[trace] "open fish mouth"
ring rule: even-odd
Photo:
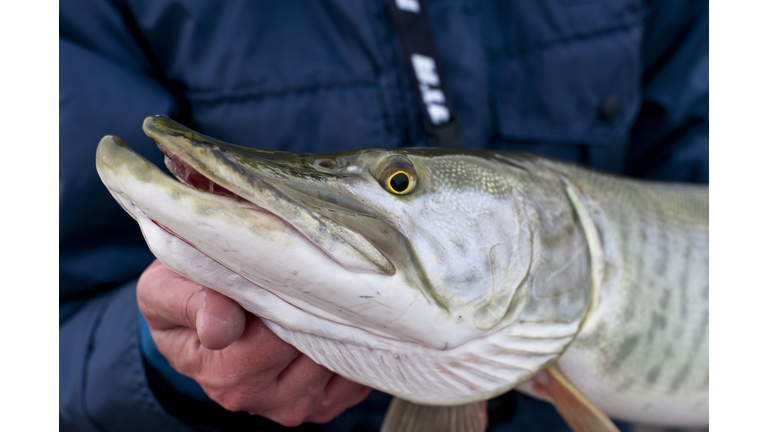
[[[226,196],[232,198],[247,200],[226,188],[218,184],[207,177],[196,169],[189,163],[160,144],[158,144],[158,148],[162,151],[165,156],[164,162],[166,166],[179,181],[198,190],[222,196]]]
[[[285,184],[287,180],[301,176],[310,187],[313,182],[323,184],[330,181],[309,167],[304,167],[295,160],[284,161],[280,159],[295,156],[278,152],[269,152],[243,148],[204,136],[182,126],[166,117],[157,117],[148,117],[144,122],[144,131],[157,142],[159,149],[164,153],[166,166],[181,183],[204,192],[248,202],[257,210],[269,212],[292,229],[298,232],[348,270],[357,272],[393,275],[396,269],[389,260],[361,234],[315,210],[329,204],[310,196],[309,192]]]
[[[230,198],[235,200],[244,207],[256,211],[266,213],[284,225],[286,229],[291,231],[306,238],[303,234],[287,221],[277,214],[266,209],[225,187],[217,183],[196,169],[193,165],[186,161],[179,155],[171,151],[159,143],[158,147],[164,154],[164,164],[179,182],[204,193]],[[153,220],[153,222],[172,234],[177,237],[180,237],[171,231],[166,227]]]
[[[287,221],[278,215],[241,196],[207,177],[180,156],[172,152],[158,143],[158,148],[165,154],[164,163],[179,182],[201,192],[218,196],[234,199],[242,208],[254,211],[269,216],[279,223],[288,231],[296,235],[301,236],[312,243],[310,239],[308,238]],[[149,219],[155,224],[164,230],[188,244],[194,247],[194,245],[168,227],[153,219]]]

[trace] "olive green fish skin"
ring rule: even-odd
[[[589,313],[578,336],[558,362],[571,381],[602,409],[639,421],[650,418],[660,423],[676,421],[705,426],[708,422],[709,346],[708,267],[708,186],[637,181],[604,175],[569,167],[559,169],[582,191],[599,234],[605,262]],[[676,410],[668,410],[664,406],[674,406]]]
[[[570,380],[594,403],[614,416],[630,421],[699,426],[708,424],[709,321],[708,284],[708,186],[636,180],[597,172],[569,164],[535,157],[518,158],[513,162],[526,167],[539,183],[552,172],[573,184],[588,211],[588,217],[594,225],[602,254],[600,267],[585,319],[575,340],[558,360],[558,364]],[[539,206],[539,214],[547,213],[555,206],[551,202]],[[550,254],[562,247],[551,243],[546,250]],[[540,195],[534,201],[544,204],[547,198]],[[548,197],[560,197],[553,191],[548,191]]]
[[[417,403],[446,405],[483,400],[517,387],[531,393],[524,383],[545,366],[557,362],[564,375],[594,404],[618,419],[663,425],[696,426],[708,424],[708,186],[635,181],[528,154],[469,150],[419,149],[371,150],[323,155],[265,151],[236,146],[200,135],[162,116],[145,119],[144,129],[167,154],[177,155],[205,176],[249,202],[278,216],[341,265],[307,262],[297,272],[319,272],[309,281],[324,280],[327,291],[306,289],[289,274],[248,277],[251,282],[322,318],[323,333],[297,323],[266,322],[278,335],[333,371]],[[381,174],[394,165],[411,167],[418,177],[415,188],[406,195],[393,195],[380,186]],[[119,168],[100,168],[100,174],[118,200],[134,192],[112,190],[128,183]],[[195,202],[191,191],[164,184],[170,205],[181,195]],[[212,203],[193,211],[200,215],[217,211]],[[198,245],[198,249],[212,258],[217,251]],[[124,207],[141,206],[136,196],[134,202],[120,201]],[[269,246],[276,256],[282,247],[277,243]],[[248,298],[236,298],[246,306]]]

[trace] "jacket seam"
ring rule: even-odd
[[[114,292],[113,295],[105,296],[102,304],[100,307],[89,337],[85,359],[83,366],[83,375],[81,399],[81,404],[83,408],[84,416],[87,420],[96,430],[107,431],[92,418],[88,408],[87,397],[88,399],[88,384],[90,376],[90,368],[92,357],[94,351],[95,339],[100,328],[106,311],[111,304],[118,292]]]
[[[174,420],[179,421],[163,409],[157,400],[152,397],[152,391],[146,383],[146,374],[143,368],[142,355],[139,346],[140,340],[137,322],[139,317],[135,315],[131,321],[135,324],[132,328],[130,347],[130,354],[135,357],[132,362],[134,366],[134,383],[136,386],[142,402],[149,412],[153,414],[158,420],[164,424],[164,430],[184,430],[179,428],[179,424],[174,424]],[[138,314],[138,308],[133,308],[134,314]],[[186,430],[193,430],[190,427]]]

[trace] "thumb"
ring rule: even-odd
[[[237,303],[209,288],[203,286],[170,270],[158,261],[154,261],[143,273],[137,285],[137,299],[139,307],[151,328],[160,331],[181,328],[194,329],[201,344],[210,349],[223,349],[242,335],[245,325],[245,312]]]
[[[196,313],[195,325],[199,340],[204,347],[215,350],[223,349],[238,339],[244,333],[246,318],[246,314],[242,307],[233,300],[207,287],[203,287],[201,294],[202,302]]]

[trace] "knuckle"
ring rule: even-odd
[[[210,368],[206,368],[207,358],[197,347],[196,341],[192,335],[188,334],[189,336],[176,338],[170,345],[165,345],[161,348],[159,343],[158,347],[173,369],[182,374],[197,380],[205,376],[205,372]]]
[[[254,392],[252,387],[242,385],[242,383],[223,382],[215,377],[209,377],[199,383],[208,396],[225,409],[232,412],[252,412],[259,413],[263,411],[264,399],[259,392]]]
[[[340,407],[327,411],[319,415],[312,419],[313,423],[323,424],[329,422],[338,416],[344,410]]]
[[[290,405],[283,406],[269,418],[286,427],[295,427],[300,425],[305,422],[308,416],[309,406],[311,401],[307,398],[303,398],[295,403]]]
[[[300,413],[293,410],[288,412],[284,412],[271,416],[271,419],[276,422],[285,427],[295,427],[299,426],[304,422],[305,416],[301,413]]]
[[[235,391],[223,391],[225,392],[217,391],[211,398],[228,411],[234,412],[249,411],[249,412],[254,410],[254,400],[243,393]]]
[[[352,400],[352,402],[350,406],[354,406],[360,403],[367,398],[370,394],[372,390],[372,389],[361,385],[355,390],[357,390],[357,394],[356,395]]]
[[[218,400],[218,399],[214,397],[213,400],[226,410],[232,412],[237,412],[244,411],[243,407],[236,403],[232,401],[228,400]]]
[[[181,319],[186,322],[188,327],[195,329],[196,327],[196,319],[199,306],[196,300],[197,294],[195,291],[189,290],[184,293],[180,303]]]
[[[190,358],[178,359],[168,360],[172,368],[182,375],[193,378],[198,375],[199,367],[199,361],[194,358]]]

